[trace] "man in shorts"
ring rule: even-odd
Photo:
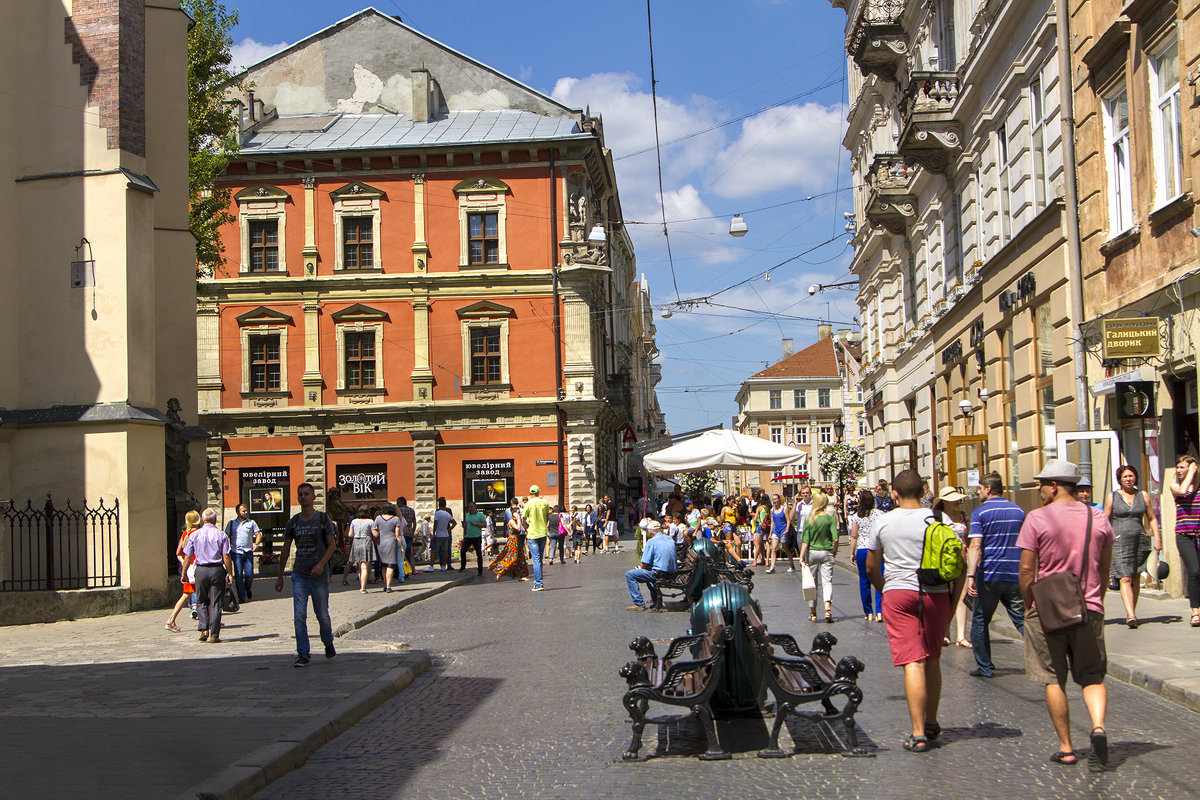
[[[1051,458],[1037,476],[1042,507],[1028,513],[1016,543],[1020,550],[1019,583],[1025,606],[1025,666],[1028,679],[1045,685],[1046,704],[1059,741],[1059,749],[1050,759],[1060,765],[1075,765],[1078,760],[1071,741],[1068,701],[1065,690],[1068,674],[1080,686],[1091,723],[1089,767],[1101,772],[1109,760],[1105,722],[1107,699],[1105,680],[1107,663],[1104,635],[1104,596],[1115,537],[1105,513],[1078,502],[1076,495],[1080,474],[1076,464]],[[1030,586],[1037,580],[1066,571],[1080,576],[1086,608],[1086,620],[1072,627],[1048,633],[1043,630]],[[1082,563],[1089,516],[1091,520],[1087,562]]]
[[[611,539],[613,546],[612,551],[620,552],[618,528],[613,506],[609,496],[605,495],[601,504],[601,528],[603,532],[602,545],[602,553],[609,553],[609,540]]]
[[[952,615],[950,585],[921,586],[916,573],[920,565],[929,511],[921,507],[922,480],[916,471],[908,469],[895,476],[892,492],[897,507],[880,517],[868,542],[858,544],[868,550],[866,568],[871,582],[883,598],[883,614],[894,666],[903,667],[906,698],[913,731],[902,743],[906,750],[921,753],[930,750],[930,742],[940,735],[941,727],[937,721],[942,682],[941,665],[942,640]]]

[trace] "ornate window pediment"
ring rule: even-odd
[[[502,194],[511,192],[509,185],[499,179],[488,177],[481,177],[463,180],[452,188],[456,195],[480,193],[491,193]]]
[[[334,202],[350,199],[370,199],[387,200],[386,192],[359,181],[354,181],[332,191],[328,194]]]
[[[512,317],[515,312],[510,308],[487,300],[483,300],[456,310],[458,317],[465,320],[478,319],[494,319]]]
[[[265,306],[260,306],[236,317],[236,321],[240,327],[255,325],[282,325],[295,326],[292,316]]]
[[[233,196],[238,203],[257,201],[276,201],[289,202],[291,198],[287,192],[276,186],[264,184],[259,184],[244,188]]]
[[[385,312],[360,303],[356,303],[331,314],[331,318],[337,323],[389,321],[389,315]]]

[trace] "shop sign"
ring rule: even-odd
[[[1119,420],[1133,420],[1152,419],[1156,416],[1155,399],[1155,383],[1151,381],[1118,382],[1116,390],[1117,416]]]
[[[1036,282],[1033,273],[1027,273],[1018,279],[1013,288],[1000,292],[998,299],[999,307],[1002,313],[1010,310],[1022,301],[1026,300],[1036,293]]]
[[[479,460],[462,462],[463,494],[464,502],[474,502],[479,509],[483,510],[506,507],[515,493],[515,460]]]
[[[336,470],[337,485],[342,494],[343,501],[358,500],[384,501],[388,499],[387,486],[387,468],[385,464],[350,465],[337,465]]]
[[[1160,355],[1160,320],[1157,316],[1122,319],[1107,319],[1103,321],[1103,336],[1104,355],[1105,359],[1115,359],[1137,357],[1156,357]]]
[[[941,358],[943,365],[947,366],[961,359],[963,355],[963,349],[961,341],[957,339],[942,351]]]
[[[239,470],[240,489],[239,496],[247,506],[251,515],[286,515],[290,509],[288,503],[289,471],[288,467],[262,467],[258,468]],[[261,527],[268,527],[260,522]]]

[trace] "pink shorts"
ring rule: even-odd
[[[917,591],[896,589],[884,592],[882,604],[883,614],[894,666],[900,666],[929,659],[940,659],[944,637],[952,615],[949,593],[926,594],[920,595]],[[917,614],[919,597],[923,600],[920,619]]]

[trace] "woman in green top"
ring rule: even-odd
[[[838,541],[835,518],[828,510],[828,495],[821,493],[813,495],[812,510],[806,519],[801,536],[801,562],[813,572],[815,582],[821,587],[821,593],[824,603],[824,619],[826,623],[833,623],[831,600],[832,596],[832,579],[834,560],[836,556]],[[810,611],[810,621],[817,621],[816,605],[817,601],[815,595]]]

